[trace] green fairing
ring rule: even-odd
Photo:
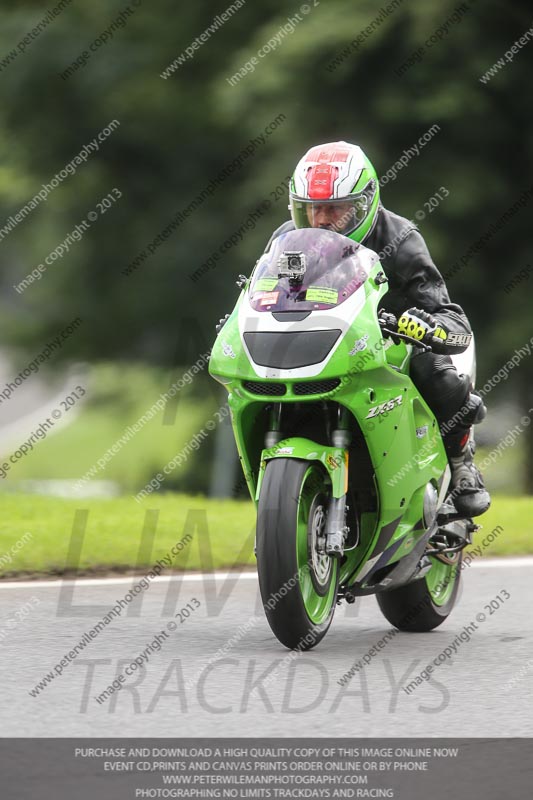
[[[322,464],[329,477],[332,497],[343,498],[348,480],[346,449],[322,444],[298,435],[298,431],[269,448],[264,447],[264,428],[258,424],[266,405],[299,403],[303,406],[322,400],[339,404],[355,419],[364,437],[373,467],[373,481],[378,500],[377,511],[361,513],[359,546],[346,552],[340,567],[340,583],[353,583],[370,558],[391,548],[387,564],[396,562],[409,553],[424,534],[423,515],[424,493],[431,482],[438,491],[448,462],[435,417],[411,381],[408,375],[411,346],[383,337],[377,318],[379,300],[387,290],[386,284],[374,281],[381,268],[377,262],[363,285],[366,301],[323,369],[312,381],[338,378],[341,384],[331,392],[309,396],[294,393],[294,383],[302,383],[303,377],[266,379],[258,374],[248,356],[239,332],[239,312],[249,290],[249,282],[242,292],[234,310],[215,342],[209,364],[209,373],[225,385],[238,452],[251,497],[258,504],[267,463],[282,458]],[[251,393],[243,385],[244,381],[286,385],[286,394],[265,398]],[[437,590],[434,601],[440,602]]]
[[[381,527],[401,517],[397,536],[408,535],[412,522],[422,518],[423,489],[430,480],[438,481],[448,463],[435,418],[407,375],[408,359],[407,347],[403,344],[389,346],[384,352],[384,340],[376,320],[376,310],[380,297],[386,290],[384,285],[377,286],[372,279],[381,270],[378,264],[366,284],[367,303],[325,368],[316,379],[339,377],[343,384],[331,394],[313,396],[310,401],[328,398],[342,404],[354,415],[363,431],[375,470],[375,480],[383,503],[375,523],[373,542],[377,541]],[[248,449],[255,418],[245,413],[255,405],[265,403],[242,388],[241,381],[259,379],[242,347],[238,329],[238,310],[244,295],[243,291],[233,312],[216,341],[211,355],[209,373],[231,380],[226,386],[237,448],[252,499],[258,503],[258,466]],[[404,399],[388,416],[381,416],[374,421],[366,419],[369,409],[400,396]],[[421,452],[424,457],[416,468],[410,470],[395,487],[387,484],[403,466]],[[305,458],[307,453],[317,450],[317,444],[306,443],[304,448],[298,439],[286,439],[282,445],[296,447],[292,458]],[[348,354],[354,343],[367,333],[369,337],[366,349],[353,357]],[[427,438],[413,440],[412,430],[428,424]],[[290,391],[291,381],[285,380],[290,392],[276,400],[282,403],[295,401],[296,397]],[[222,343],[229,344],[236,355],[235,360],[223,354]],[[261,450],[260,462],[275,457],[266,450]],[[336,448],[319,448],[324,452],[337,452]],[[392,559],[397,560],[403,553],[397,550]],[[391,367],[399,365],[401,373]],[[428,440],[433,446],[428,451]]]

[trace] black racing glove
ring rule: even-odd
[[[451,354],[464,352],[472,340],[472,333],[453,332],[430,314],[415,307],[404,312],[398,321],[398,332],[403,333],[431,346],[434,352],[438,354]]]
[[[430,345],[435,352],[440,352],[445,353],[448,349],[445,344],[449,332],[443,328],[432,315],[425,311],[416,307],[412,307],[406,311],[399,317],[397,329],[399,333],[410,336],[420,341],[425,344]]]
[[[409,336],[424,343],[430,343],[438,328],[438,322],[428,313],[415,307],[412,307],[404,312],[398,319],[397,328],[398,333]]]

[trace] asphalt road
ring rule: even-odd
[[[533,736],[533,639],[531,617],[533,558],[475,563],[464,571],[460,601],[444,625],[430,634],[397,634],[343,687],[336,681],[391,629],[371,596],[351,607],[341,606],[325,639],[314,651],[293,657],[275,640],[258,605],[257,576],[161,578],[129,606],[130,612],[114,620],[34,698],[28,693],[131,587],[131,579],[77,581],[72,598],[60,597],[60,583],[0,584],[1,736],[348,736]],[[95,698],[144,650],[149,660],[109,698],[99,704]],[[445,658],[429,678],[409,694],[402,688],[455,640],[460,643],[451,658]],[[477,619],[477,628],[468,641],[455,638]],[[173,615],[189,603],[190,616],[181,623]],[[154,642],[158,633],[162,649]],[[168,624],[178,625],[171,633]]]

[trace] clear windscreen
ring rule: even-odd
[[[250,303],[256,311],[302,311],[330,309],[342,303],[363,285],[376,259],[374,253],[346,237],[328,230],[316,229],[301,229],[282,234],[273,241],[269,250],[261,257],[253,273],[250,289]]]

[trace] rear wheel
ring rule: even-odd
[[[260,590],[268,622],[277,639],[288,648],[303,650],[311,649],[324,637],[331,623],[335,609],[338,581],[338,562],[324,553],[326,515],[331,489],[329,477],[321,464],[293,459],[273,459],[267,463],[258,505],[256,549]]]
[[[441,559],[430,556],[432,567],[424,577],[411,583],[393,590],[377,594],[377,602],[383,614],[392,625],[400,630],[410,632],[427,632],[441,625],[450,614],[455,604],[460,584],[462,553],[458,552],[452,558]]]

